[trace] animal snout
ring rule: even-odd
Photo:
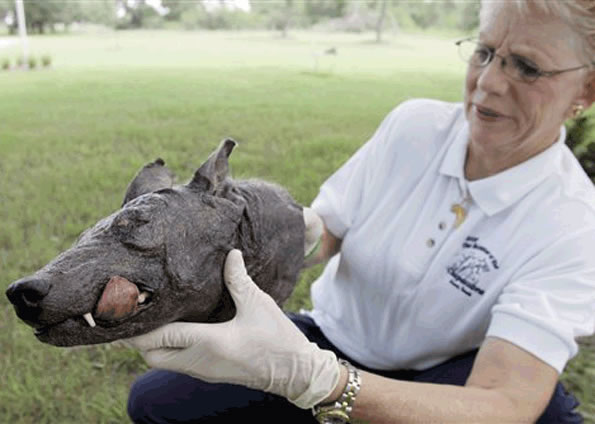
[[[51,288],[51,284],[47,280],[34,278],[26,278],[10,284],[5,294],[13,305],[14,305],[18,316],[25,321],[30,323],[35,321],[41,311],[40,305],[42,301],[48,294]]]

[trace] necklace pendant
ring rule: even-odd
[[[458,204],[454,204],[451,206],[451,210],[455,215],[455,220],[454,227],[455,229],[459,227],[464,221],[466,219],[467,213],[463,205],[456,203]]]

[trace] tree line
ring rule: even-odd
[[[67,31],[74,22],[82,22],[99,24],[119,29],[160,28],[209,29],[270,29],[279,31],[285,35],[291,28],[313,28],[355,32],[376,31],[378,40],[385,29],[400,30],[424,29],[435,27],[468,31],[475,29],[478,21],[479,0],[462,2],[455,0],[443,0],[436,2],[397,0],[251,0],[249,13],[231,6],[230,0],[161,0],[162,7],[159,11],[144,0],[77,0],[23,0],[28,31],[41,34],[60,30]],[[6,17],[5,21],[11,33],[17,31],[16,13],[14,9],[14,0],[0,0],[0,17]]]

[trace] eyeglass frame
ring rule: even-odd
[[[464,62],[477,67],[483,68],[490,64],[493,60],[496,57],[500,58],[503,66],[506,66],[508,58],[514,56],[525,59],[523,56],[512,54],[505,56],[500,55],[496,53],[494,48],[491,48],[481,42],[475,37],[469,37],[456,41],[455,44],[459,50],[459,55]],[[461,54],[461,44],[465,42],[471,42],[485,48],[489,53],[489,57],[484,64],[477,65],[468,60],[464,59]],[[533,79],[528,79],[524,78],[518,79],[513,77],[509,74],[513,79],[527,83],[533,83],[542,77],[551,77],[563,73],[577,70],[593,66],[595,65],[595,61],[590,63],[575,67],[559,70],[551,70],[547,71],[541,70],[536,64],[530,65],[536,68],[538,75]]]

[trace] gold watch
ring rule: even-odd
[[[349,423],[354,402],[361,387],[361,378],[359,370],[347,361],[339,358],[339,363],[348,369],[348,381],[339,399],[331,403],[317,405],[312,408],[312,412],[317,421],[321,424],[340,424]]]

